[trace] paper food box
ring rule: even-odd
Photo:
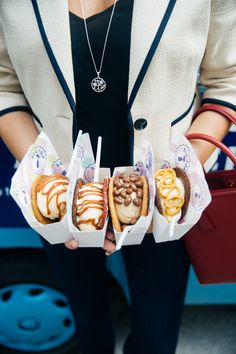
[[[156,243],[180,239],[183,236],[197,223],[201,216],[203,211],[211,201],[211,197],[209,189],[205,179],[204,173],[201,165],[195,154],[191,144],[185,137],[178,135],[170,142],[169,150],[164,158],[159,164],[158,169],[177,168],[175,167],[182,169],[187,175],[190,185],[190,190],[189,201],[185,215],[182,219],[181,213],[169,219],[169,221],[159,212],[156,206],[154,206],[153,221],[153,232]],[[169,193],[171,189],[165,189],[165,193]]]
[[[83,202],[85,205],[79,213],[74,200],[74,195],[77,181],[81,178],[85,184],[92,182],[94,182],[96,171],[96,165],[95,161],[89,136],[89,134],[84,134],[78,137],[70,164],[69,169],[71,176],[68,192],[68,205],[69,205],[67,218],[69,230],[74,239],[79,241],[79,247],[103,247],[108,221],[107,217],[102,230],[82,231],[74,224],[80,222],[75,213],[81,214],[84,218],[83,222],[88,225],[92,222],[96,224],[98,215],[96,206],[92,205],[89,212],[87,211],[85,206],[93,204],[88,198],[96,199],[95,197],[87,196],[87,200]],[[99,172],[95,182],[103,182],[104,178],[110,178],[110,169],[103,168],[99,168]],[[100,158],[95,160],[99,162]],[[85,194],[92,193],[89,191]],[[108,201],[104,202],[108,204]]]
[[[132,245],[141,243],[150,225],[152,219],[154,203],[155,188],[154,175],[154,158],[152,148],[150,144],[147,140],[144,140],[142,145],[139,150],[138,155],[138,160],[134,166],[123,167],[119,167],[115,168],[113,175],[114,178],[119,175],[123,173],[130,175],[131,173],[135,173],[139,176],[145,176],[147,181],[148,187],[148,208],[146,216],[140,216],[137,221],[134,225],[129,225],[124,227],[122,231],[117,231],[113,219],[113,228],[117,244],[116,249],[120,249],[122,245]],[[129,199],[129,192],[127,188],[124,197]],[[114,208],[116,205],[114,198],[117,197],[113,194]],[[134,203],[134,199],[133,192],[131,195],[133,199],[131,203]],[[125,206],[125,198],[123,202]],[[123,210],[126,208],[122,206]],[[111,192],[115,193],[115,191]]]
[[[41,132],[33,145],[29,149],[18,168],[12,179],[10,193],[20,208],[26,220],[31,227],[51,244],[63,243],[71,239],[71,236],[68,228],[67,215],[66,213],[61,221],[56,221],[49,224],[41,224],[36,218],[32,207],[31,188],[36,178],[37,178],[41,175],[53,175],[55,174],[64,176],[67,175],[65,170],[51,142],[45,133]],[[48,193],[42,197],[43,199],[43,206],[45,203],[45,197],[50,208],[55,202],[56,204],[57,192],[52,191],[50,195]],[[67,194],[65,193],[65,198],[67,202]]]

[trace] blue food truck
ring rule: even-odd
[[[53,275],[41,245],[40,239],[36,233],[28,227],[22,216],[20,211],[9,194],[11,178],[17,168],[17,164],[0,140],[0,160],[1,164],[0,185],[0,305],[0,354],[34,353],[55,354],[75,354],[75,328],[72,315],[65,297]],[[191,269],[186,298],[186,304],[236,304],[236,284],[203,286],[199,284],[193,271]],[[108,268],[121,285],[127,298],[129,297],[126,277],[120,253],[118,252],[108,259]],[[225,143],[236,153],[236,130],[231,130],[225,139]],[[215,167],[216,169],[233,168],[229,160],[221,153]]]

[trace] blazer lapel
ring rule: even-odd
[[[175,6],[176,0],[163,0],[159,1],[155,0],[150,0],[146,1],[140,0],[134,0],[133,16],[132,23],[131,38],[130,61],[129,88],[128,87],[129,112],[131,108],[149,65],[156,50]]]
[[[76,112],[75,93],[71,47],[70,27],[69,24],[68,4],[67,0],[62,0],[58,1],[54,0],[31,0],[33,8],[41,36],[50,61],[57,77],[67,98],[69,104],[74,114]]]
[[[129,105],[130,110],[135,98],[144,78],[146,72],[168,22],[174,7],[176,0],[150,0],[146,1],[140,0],[134,0],[133,14],[131,36],[130,62],[129,85],[128,91]],[[33,8],[41,36],[50,61],[74,114],[76,112],[75,93],[71,47],[70,31],[67,0],[31,0]]]

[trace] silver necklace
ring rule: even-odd
[[[115,0],[113,6],[112,11],[109,22],[105,38],[102,54],[99,69],[97,67],[92,50],[90,42],[85,14],[83,2],[83,0],[81,0],[81,5],[84,22],[84,24],[87,40],[88,45],[91,56],[93,63],[95,71],[97,75],[91,82],[91,86],[94,91],[98,93],[99,93],[103,92],[106,88],[106,83],[105,81],[100,75],[102,69],[105,51],[107,43],[108,35],[109,33],[112,20],[116,4],[118,0]]]

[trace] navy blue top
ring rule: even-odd
[[[128,128],[127,106],[128,96],[129,59],[130,55],[130,40],[133,4],[133,0],[119,0],[117,3],[111,25],[106,48],[103,65],[100,76],[106,81],[107,88],[101,93],[94,92],[91,87],[91,82],[97,75],[94,68],[86,37],[83,19],[70,12],[70,20],[74,74],[76,94],[76,105],[77,115],[74,122],[74,136],[80,128],[85,132],[89,132],[94,152],[96,151],[97,138],[100,134],[103,138],[102,147],[101,166],[113,168],[116,166],[130,165],[130,142]],[[99,68],[106,32],[113,5],[105,10],[86,19],[90,41],[97,68]]]

